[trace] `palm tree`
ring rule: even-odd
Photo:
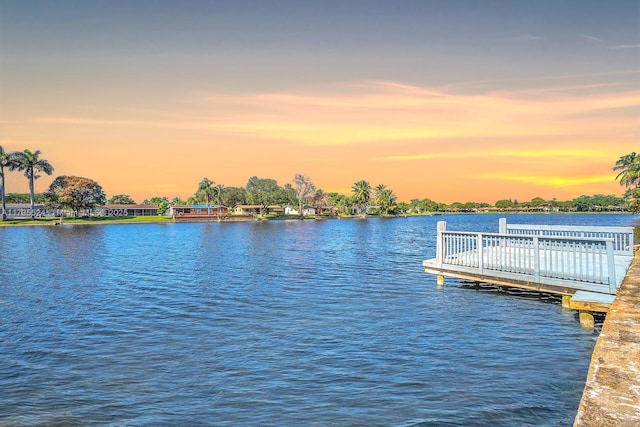
[[[380,184],[375,187],[374,199],[376,204],[381,205],[383,205],[381,201],[384,193],[387,189],[386,185],[382,184]]]
[[[613,171],[617,170],[621,172],[616,176],[616,180],[619,179],[621,185],[625,186],[627,190],[624,195],[630,210],[635,213],[640,213],[640,155],[636,154],[635,152],[622,156],[615,164]]]
[[[359,205],[364,217],[366,214],[366,208],[371,196],[371,187],[368,181],[361,180],[355,183],[352,188],[353,195],[352,198],[354,204]]]
[[[15,170],[24,171],[24,175],[29,180],[31,215],[31,220],[35,219],[35,198],[34,181],[40,177],[39,172],[43,172],[50,176],[53,172],[54,168],[47,160],[39,158],[41,151],[37,149],[34,153],[27,149],[26,149],[22,152],[16,152],[11,154],[10,164],[9,166],[10,170]]]
[[[392,190],[387,188],[384,184],[381,184],[376,187],[375,192],[376,196],[375,197],[376,202],[384,212],[388,214],[391,207],[395,205],[396,201],[396,197]]]
[[[222,184],[217,184],[214,188],[214,192],[217,197],[218,204],[217,202],[218,207],[217,212],[218,210],[218,220],[220,220],[220,219],[221,199],[223,190],[225,186]]]
[[[5,166],[8,170],[12,163],[12,157],[10,153],[5,152],[2,146],[0,146],[0,195],[2,207],[2,221],[6,221],[7,217],[6,213],[5,192]]]
[[[391,209],[396,210],[397,198],[393,191],[389,189],[388,189],[384,191],[383,199],[385,208],[387,215]]]
[[[346,214],[350,212],[351,208],[353,205],[353,200],[352,198],[345,195],[340,195],[336,202],[336,204],[340,209],[340,211],[344,214]]]
[[[620,184],[628,188],[631,187],[638,187],[640,184],[640,156],[634,152],[623,156],[622,156],[617,160],[613,169],[615,171],[621,171],[616,177],[616,180],[620,179]]]
[[[215,182],[205,177],[198,185],[198,189],[196,193],[196,197],[201,200],[205,200],[207,204],[207,214],[210,215],[210,201],[213,196],[215,191],[213,187]]]

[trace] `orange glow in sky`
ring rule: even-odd
[[[640,149],[640,95],[637,32],[632,19],[626,33],[606,34],[599,28],[598,36],[558,35],[527,37],[507,26],[481,41],[451,39],[446,55],[428,40],[443,40],[426,32],[425,46],[401,43],[403,25],[412,26],[411,13],[423,13],[429,2],[410,4],[417,9],[398,16],[400,37],[390,31],[387,39],[362,46],[336,45],[333,50],[322,46],[322,37],[299,38],[299,28],[290,28],[292,38],[267,25],[273,43],[268,50],[259,44],[266,34],[248,34],[246,44],[211,44],[211,50],[196,44],[188,26],[167,29],[170,38],[139,16],[140,22],[116,29],[108,19],[92,23],[105,38],[83,42],[82,34],[93,34],[79,24],[70,26],[71,37],[53,21],[43,26],[37,11],[20,11],[19,2],[4,4],[0,51],[0,144],[7,151],[39,149],[55,168],[54,176],[44,176],[36,182],[36,192],[43,192],[57,175],[79,175],[97,180],[109,196],[125,193],[139,202],[152,196],[191,197],[203,176],[229,187],[244,186],[250,176],[276,179],[280,185],[291,183],[296,172],[310,176],[318,188],[349,194],[353,183],[362,179],[391,188],[401,201],[427,197],[444,203],[472,201],[490,202],[506,198],[523,201],[538,198],[568,200],[580,195],[623,194],[611,168],[620,156]],[[27,181],[18,171],[7,173],[7,192],[28,192]],[[29,28],[51,35],[49,50],[29,40]],[[114,34],[114,46],[104,42],[111,31],[136,37],[132,47]],[[344,18],[344,37],[350,24],[366,35],[371,30]],[[32,19],[11,26],[11,15],[19,13]],[[472,13],[462,19],[483,34]],[[155,34],[161,40],[145,45],[145,34]],[[480,42],[488,50],[476,53],[468,46]],[[204,25],[194,9],[193,26]],[[590,16],[580,14],[575,18],[590,22]],[[304,53],[314,47],[317,57]],[[389,59],[377,59],[388,50]],[[633,38],[608,42],[608,38]],[[515,17],[521,11],[510,6]],[[558,29],[566,23],[558,18]]]

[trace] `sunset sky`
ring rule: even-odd
[[[296,172],[310,176],[318,188],[349,194],[353,183],[362,179],[392,188],[400,200],[428,197],[441,202],[549,199],[568,200],[583,194],[623,194],[611,168],[620,156],[640,149],[640,3],[636,0],[485,0],[295,0],[173,1],[159,0],[67,1],[0,0],[0,144],[7,151],[39,149],[55,168],[54,174],[37,179],[36,192],[43,192],[57,175],[78,175],[96,180],[110,197],[124,192],[139,202],[152,196],[191,197],[203,176],[228,186],[245,186],[249,176],[276,179],[280,185],[291,183]],[[27,180],[18,172],[7,173],[7,192],[28,192]]]

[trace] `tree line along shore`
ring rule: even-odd
[[[295,212],[297,216],[312,215],[354,216],[363,215],[421,215],[437,212],[564,212],[640,212],[640,156],[634,152],[618,158],[612,170],[619,172],[616,178],[626,190],[622,197],[601,194],[580,196],[568,201],[548,200],[538,197],[528,201],[519,201],[515,199],[501,199],[492,204],[485,202],[456,202],[448,204],[435,201],[427,198],[398,201],[394,191],[383,184],[373,186],[366,180],[357,181],[352,186],[350,195],[328,192],[316,187],[311,178],[302,174],[296,174],[292,182],[281,186],[275,179],[254,177],[249,178],[245,187],[229,187],[205,177],[195,187],[194,195],[184,200],[179,197],[157,196],[143,200],[142,205],[157,205],[157,216],[164,216],[172,206],[202,205],[207,206],[223,206],[230,209],[244,205],[258,206],[260,218],[271,215],[270,206],[295,207],[288,212]],[[47,160],[42,158],[40,150],[32,151],[5,152],[0,145],[0,195],[2,203],[2,221],[8,220],[6,204],[29,204],[31,208],[31,219],[35,219],[34,210],[36,203],[51,209],[66,210],[76,217],[81,213],[103,205],[135,205],[136,201],[126,194],[115,194],[108,199],[101,186],[92,179],[78,176],[64,175],[56,177],[45,192],[36,194],[34,190],[34,181],[43,174],[52,175],[54,168]],[[5,173],[14,171],[23,172],[29,183],[30,193],[5,193]]]

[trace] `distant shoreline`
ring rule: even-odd
[[[210,219],[184,221],[190,223],[223,222],[227,223],[265,221],[296,220],[370,219],[382,218],[386,219],[451,215],[546,215],[550,214],[567,215],[592,215],[596,214],[613,215],[622,215],[626,214],[634,215],[630,212],[530,212],[517,211],[513,212],[440,212],[420,214],[386,215],[368,215],[364,217],[359,215],[347,216],[307,216],[303,217],[293,216],[256,217],[255,221],[214,220]],[[172,216],[129,216],[127,217],[116,217],[62,218],[62,225],[99,225],[122,224],[144,224],[177,223]],[[0,221],[0,227],[41,226],[55,226],[60,225],[60,218],[37,218],[33,220],[27,218],[15,219],[9,219],[5,221]]]

